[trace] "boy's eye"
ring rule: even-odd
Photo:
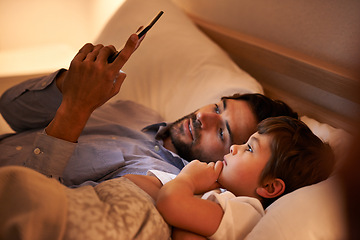
[[[215,103],[215,108],[214,109],[215,113],[220,114],[220,110],[218,105],[216,104]]]
[[[248,151],[252,153],[253,153],[253,150],[250,144],[247,144],[247,148],[246,151]]]

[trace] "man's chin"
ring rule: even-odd
[[[172,142],[173,145],[176,150],[178,155],[184,159],[187,160],[192,160],[193,155],[191,150],[191,146],[188,145],[178,139],[175,139],[174,136],[171,136]]]

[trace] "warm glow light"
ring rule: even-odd
[[[5,76],[46,71],[62,67],[68,67],[70,61],[79,48],[86,42],[92,42],[112,15],[125,0],[54,0],[50,1],[36,0],[18,0],[14,1],[0,0],[0,28],[2,32],[0,36],[0,77]]]

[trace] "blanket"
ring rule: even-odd
[[[65,231],[67,210],[67,204],[66,195],[63,186],[54,179],[50,179],[32,170],[22,167],[10,167],[0,167],[0,239],[22,239],[31,240],[36,239],[40,240],[57,239],[62,239]]]
[[[94,186],[85,186],[74,189],[67,188],[56,181],[48,178],[30,169],[22,167],[5,167],[0,169],[0,213],[1,217],[0,224],[0,239],[98,239],[170,239],[170,229],[154,206],[152,198],[126,178],[113,179]]]

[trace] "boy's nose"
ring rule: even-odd
[[[238,151],[238,145],[232,145],[230,148],[230,152],[232,155],[236,155]]]

